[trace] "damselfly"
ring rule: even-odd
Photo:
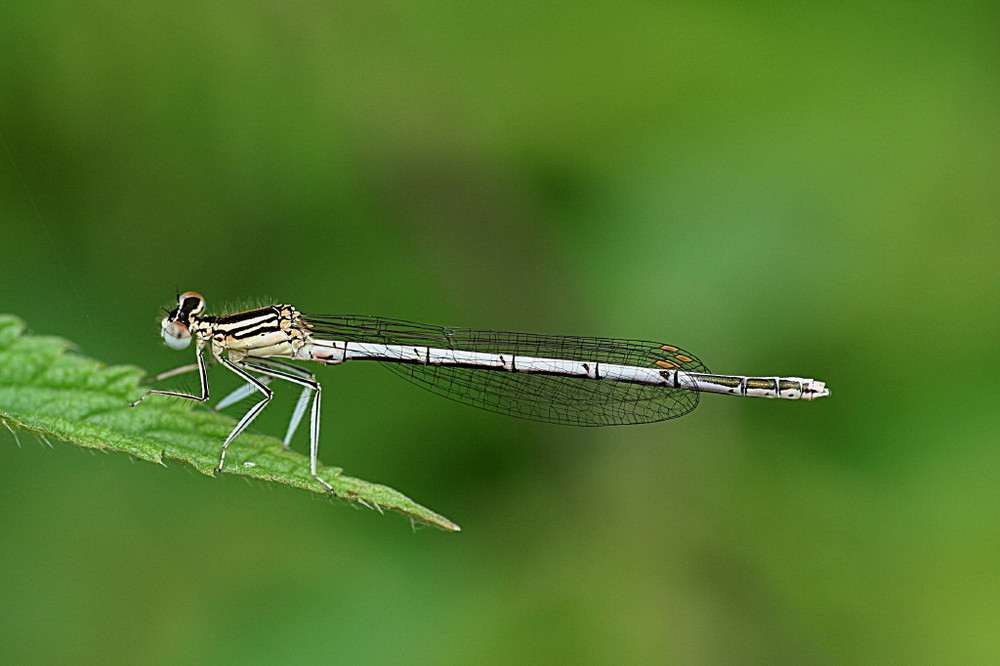
[[[589,426],[648,423],[679,417],[696,408],[701,392],[746,396],[809,400],[830,395],[822,381],[797,377],[754,377],[712,374],[693,354],[673,345],[635,340],[547,335],[435,326],[373,316],[308,314],[288,305],[276,305],[223,316],[204,316],[205,300],[194,291],[179,295],[177,305],[162,321],[161,336],[169,348],[181,350],[195,340],[196,364],[177,370],[198,369],[201,390],[199,395],[165,390],[151,390],[134,402],[134,406],[150,395],[172,396],[202,402],[210,399],[204,348],[209,345],[213,357],[247,383],[218,403],[221,409],[258,391],[264,397],[244,414],[222,444],[217,471],[223,470],[227,447],[267,405],[273,394],[268,384],[274,377],[304,387],[284,438],[286,448],[310,404],[310,472],[315,480],[331,491],[331,486],[317,474],[320,425],[321,388],[313,373],[288,361],[314,361],[330,365],[357,360],[377,360],[399,375],[436,394],[494,412],[550,423]]]

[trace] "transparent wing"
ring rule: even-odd
[[[537,421],[584,426],[618,425],[654,422],[682,416],[697,407],[699,396],[697,391],[592,379],[471,368],[383,362],[393,372],[434,393],[459,402],[495,412]],[[670,361],[682,370],[703,373],[709,371],[697,358],[682,349],[648,341],[532,334],[493,330],[444,327],[371,316],[302,314],[303,319],[314,334],[325,339],[417,346],[651,367],[658,361]]]

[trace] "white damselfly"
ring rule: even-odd
[[[375,360],[423,388],[453,400],[503,414],[545,422],[583,426],[622,425],[654,422],[682,416],[697,407],[700,393],[810,400],[830,395],[823,382],[799,377],[755,377],[711,374],[695,356],[676,346],[646,341],[533,334],[492,330],[443,327],[373,316],[308,314],[288,305],[276,305],[228,315],[204,316],[205,301],[198,293],[186,292],[162,321],[162,338],[169,348],[181,350],[195,340],[196,364],[162,374],[158,379],[189,369],[199,371],[200,395],[164,390],[150,390],[131,405],[136,405],[150,395],[170,396],[203,402],[210,399],[204,348],[209,345],[213,357],[247,383],[219,402],[218,408],[232,404],[258,391],[264,397],[245,413],[223,442],[216,471],[223,470],[227,447],[254,419],[273,397],[268,384],[274,377],[304,387],[283,440],[287,447],[310,403],[310,472],[314,479],[330,491],[332,487],[317,474],[320,425],[321,388],[312,372],[288,361],[314,361],[329,365],[358,360]]]

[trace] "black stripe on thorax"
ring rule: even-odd
[[[280,317],[280,309],[276,306],[268,306],[270,307],[261,308],[233,314],[214,317],[217,324],[225,326],[235,324],[249,320],[271,317],[277,318]]]
[[[215,330],[235,339],[243,339],[257,335],[271,333],[280,330],[281,315],[277,307],[270,307],[218,317],[214,323]]]

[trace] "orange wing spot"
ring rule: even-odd
[[[679,354],[678,354],[674,357],[678,360],[682,362],[690,362],[694,360],[691,357]]]
[[[667,369],[675,369],[679,367],[677,364],[670,361],[659,360],[655,361],[655,365]]]
[[[665,351],[672,352],[678,352],[679,348],[669,345],[663,345],[659,348]]]

